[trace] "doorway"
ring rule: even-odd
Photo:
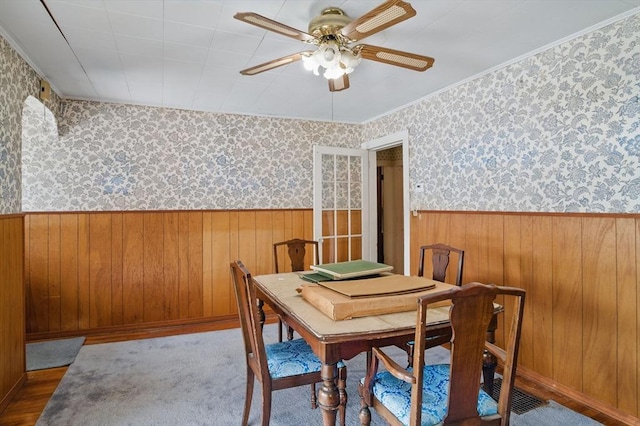
[[[382,150],[376,151],[376,160],[377,226],[377,261],[394,267],[394,272],[398,274],[404,274],[404,241],[403,202],[403,146],[399,145],[394,147]]]
[[[361,147],[369,152],[370,174],[368,191],[369,195],[370,227],[372,259],[375,259],[379,252],[379,240],[374,236],[379,235],[378,223],[382,228],[380,232],[385,236],[383,238],[393,242],[382,243],[382,252],[387,264],[394,262],[394,272],[409,275],[410,267],[410,212],[409,187],[409,165],[408,130],[403,130],[386,136],[363,143]],[[391,167],[390,171],[383,170],[385,183],[381,192],[386,192],[386,195],[392,197],[384,200],[385,196],[378,193],[378,152],[381,152],[382,167]],[[386,210],[387,224],[391,218],[394,222],[393,225],[384,226],[384,217],[379,221],[378,214],[379,203],[384,203],[382,208]],[[385,159],[390,159],[391,163],[384,163]],[[393,212],[389,212],[390,203],[393,208]],[[388,185],[386,191],[383,188]],[[389,260],[391,256],[395,260]],[[390,243],[395,245],[389,247]]]

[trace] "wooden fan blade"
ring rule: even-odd
[[[282,35],[302,41],[311,41],[317,39],[314,36],[294,28],[288,26],[255,13],[247,12],[239,12],[234,15],[234,18],[239,20]]]
[[[246,75],[254,75],[266,71],[301,60],[303,53],[313,53],[310,51],[306,51],[304,52],[300,52],[263,63],[240,71],[241,74]]]
[[[406,68],[417,71],[424,71],[433,66],[434,58],[377,46],[365,45],[359,45],[353,48],[355,50],[360,49],[359,51],[363,59],[366,59]]]
[[[409,3],[399,0],[391,0],[384,3],[362,16],[352,21],[341,30],[341,33],[352,41],[356,41],[371,35],[412,17],[416,15],[416,12]]]
[[[332,92],[341,91],[349,88],[349,79],[347,74],[342,75],[344,76],[334,79],[332,79],[328,80],[329,86],[329,90]]]

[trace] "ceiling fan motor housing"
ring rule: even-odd
[[[340,32],[341,29],[351,22],[351,19],[340,8],[334,7],[330,7],[323,9],[321,15],[311,20],[309,24],[309,34],[322,39],[335,39]]]

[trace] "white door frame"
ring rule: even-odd
[[[404,231],[403,240],[404,244],[404,275],[410,275],[410,210],[409,187],[409,157],[408,130],[403,130],[398,132],[365,142],[361,146],[361,148],[369,151],[369,186],[368,190],[369,198],[369,221],[371,240],[371,253],[377,253],[377,239],[372,237],[377,234],[377,210],[376,205],[377,201],[376,182],[376,152],[382,150],[402,145],[403,154],[403,209]]]

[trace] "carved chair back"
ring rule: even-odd
[[[435,244],[420,246],[420,258],[418,268],[418,276],[424,276],[424,269],[427,251],[431,251],[432,267],[433,270],[432,277],[435,281],[445,282],[447,272],[450,261],[450,256],[452,252],[457,254],[458,260],[457,264],[455,285],[461,286],[462,280],[464,257],[464,250],[460,249],[440,243]]]
[[[313,257],[315,264],[319,264],[319,257],[318,242],[313,240],[307,240],[295,238],[273,244],[274,253],[275,273],[283,272],[284,268],[280,265],[278,253],[281,246],[286,246],[289,259],[290,259],[292,272],[303,271],[308,269],[309,264],[304,262],[307,257],[307,248],[313,249],[314,257]]]

